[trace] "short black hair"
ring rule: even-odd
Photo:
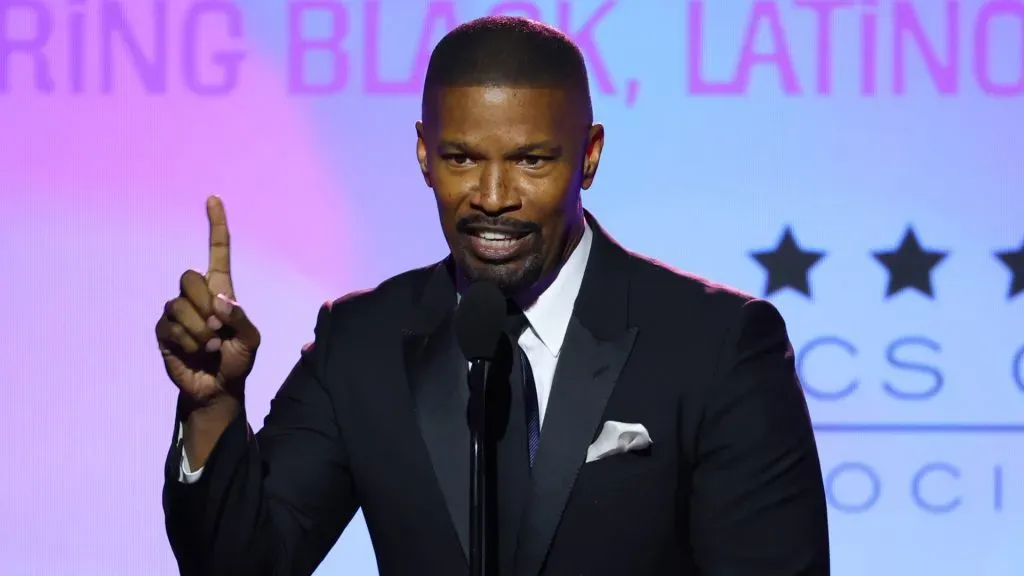
[[[428,99],[432,92],[440,88],[480,86],[497,86],[565,89],[579,94],[589,123],[593,118],[588,78],[584,56],[578,46],[562,32],[545,24],[522,17],[500,16],[489,16],[467,22],[455,28],[441,39],[432,52],[426,73],[423,97],[425,117]]]

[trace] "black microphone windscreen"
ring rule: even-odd
[[[505,297],[495,284],[488,282],[477,282],[470,285],[462,297],[455,315],[455,327],[458,344],[466,360],[493,360],[506,322],[507,308]]]

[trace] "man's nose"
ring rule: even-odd
[[[474,208],[491,216],[496,216],[519,209],[521,205],[520,198],[511,184],[507,168],[503,163],[495,162],[488,162],[480,173],[480,181],[478,187],[478,191],[473,200]]]

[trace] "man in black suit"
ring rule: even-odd
[[[461,25],[438,44],[429,63],[416,151],[424,179],[433,190],[451,255],[438,264],[396,276],[373,290],[347,296],[321,308],[311,343],[273,400],[262,430],[253,434],[245,416],[243,391],[261,336],[233,298],[225,214],[219,199],[209,199],[210,267],[205,275],[190,270],[182,276],[180,296],[168,302],[156,329],[168,374],[180,390],[174,442],[167,459],[164,504],[168,535],[182,574],[312,574],[358,509],[362,508],[382,575],[467,575],[468,492],[467,367],[454,339],[453,318],[463,287],[481,279],[498,284],[523,322],[514,333],[506,427],[497,443],[496,553],[500,575],[587,575],[824,576],[830,572],[826,510],[816,446],[783,320],[770,304],[649,261],[620,248],[581,206],[580,194],[595,178],[604,142],[604,128],[593,123],[586,71],[580,51],[558,31],[518,18],[487,18]]]

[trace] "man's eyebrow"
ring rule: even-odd
[[[469,144],[463,141],[457,140],[441,140],[438,144],[439,149],[466,151],[470,151],[472,148]]]
[[[544,152],[555,155],[561,154],[562,147],[552,141],[547,140],[536,142],[528,143],[518,147],[511,152],[508,156],[520,156],[538,152]]]

